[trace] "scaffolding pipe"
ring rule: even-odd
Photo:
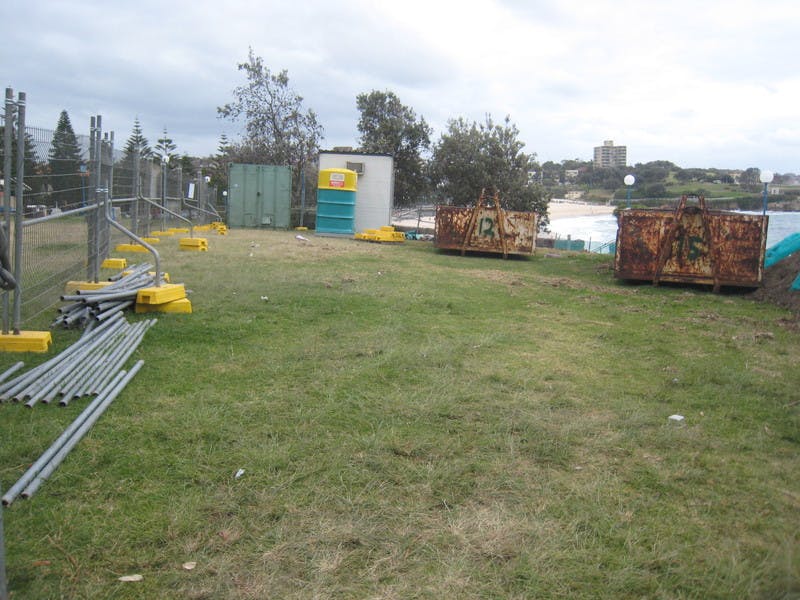
[[[79,301],[88,304],[95,302],[117,300],[129,300],[136,297],[138,290],[130,290],[128,291],[124,291],[100,293],[96,292],[92,294],[79,294],[61,295],[61,301],[75,302]]]
[[[16,394],[14,398],[19,401],[30,398],[26,405],[30,408],[50,391],[53,387],[58,385],[74,371],[76,367],[96,350],[107,343],[121,330],[128,326],[127,322],[123,321],[115,321],[115,326],[106,331],[91,342],[83,345],[80,351],[70,356],[69,360],[59,363],[44,376],[30,386]]]
[[[0,398],[5,399],[9,399],[36,379],[63,360],[68,360],[72,355],[81,350],[84,345],[90,342],[116,323],[117,319],[113,318],[106,321],[101,325],[95,328],[89,336],[85,334],[74,344],[56,356],[41,364],[28,372],[0,385]],[[123,316],[120,314],[119,319]]]
[[[131,346],[135,349],[144,337],[138,333],[143,329],[141,322],[127,331],[124,337],[120,338],[113,347],[108,348],[103,361],[96,364],[86,377],[78,379],[72,389],[68,390],[69,394],[65,394],[61,402],[62,406],[66,406],[72,397],[90,395],[103,388],[95,383],[108,380],[107,374],[111,374],[120,369],[132,352],[128,353],[127,349]]]
[[[116,384],[108,385],[109,393],[103,394],[104,399],[75,432],[36,475],[22,493],[23,498],[30,498],[47,478],[53,473],[72,449],[83,437],[116,398],[122,390],[138,372],[145,361],[140,360],[133,366],[129,372],[121,371],[123,377]]]
[[[138,347],[146,332],[149,327],[156,323],[155,319],[148,322],[143,322],[147,324],[141,328],[141,332],[137,332],[136,338],[132,342],[123,349],[122,356],[117,362],[119,366],[123,365],[125,361],[129,358]],[[93,387],[85,385],[84,389],[87,393],[91,394],[103,389],[113,374],[113,370],[106,370],[106,372],[95,381]]]
[[[21,361],[16,363],[10,367],[0,375],[0,382],[4,381],[11,375],[18,370],[24,366],[24,363]]]
[[[98,313],[94,316],[95,320],[99,321],[103,321],[114,315],[116,312],[120,312],[134,304],[134,300],[129,300],[124,302],[119,303],[116,307],[111,307],[103,311]]]
[[[1,501],[3,506],[9,506],[35,476],[52,458],[57,452],[98,407],[105,400],[106,394],[104,393],[98,397],[87,406],[53,443],[6,492],[2,497]],[[124,377],[123,373],[120,373],[114,381],[114,385]],[[113,387],[114,386],[109,386],[109,390]]]
[[[110,276],[107,280],[114,282],[120,281],[126,277],[136,274],[145,273],[149,271],[154,266],[149,263],[142,263],[142,264],[129,267],[126,271]]]
[[[84,361],[68,376],[54,392],[53,399],[59,392],[62,396],[61,406],[66,406],[71,398],[74,396],[73,390],[77,390],[83,384],[84,378],[88,376],[94,368],[102,365],[107,359],[117,345],[120,344],[130,330],[130,326],[126,326],[119,334],[96,349],[96,351]],[[67,398],[66,403],[62,398]]]

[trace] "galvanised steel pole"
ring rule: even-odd
[[[89,210],[86,215],[87,226],[88,230],[87,241],[87,281],[93,281],[94,274],[95,270],[94,265],[94,257],[95,237],[97,234],[97,218],[96,214],[93,210]],[[94,168],[95,140],[96,117],[92,116],[90,120],[89,153],[88,167],[89,173],[89,189],[96,189],[97,174]]]
[[[4,533],[3,527],[2,506],[0,506],[0,600],[8,600],[8,592],[6,579],[5,558]],[[2,493],[1,488],[0,493]]]
[[[133,232],[139,234],[138,211],[139,197],[141,193],[140,186],[140,151],[141,153],[139,142],[137,141],[133,158],[133,186],[132,190],[133,204],[130,211],[131,217],[131,228]]]
[[[6,88],[4,123],[4,160],[3,171],[5,175],[4,186],[4,199],[3,206],[5,215],[2,235],[4,239],[0,240],[6,253],[6,260],[8,253],[8,235],[10,231],[11,217],[11,180],[13,133],[15,104],[13,98],[13,92],[12,88]],[[2,293],[2,334],[9,334],[9,293],[5,289]]]
[[[14,277],[17,284],[14,296],[14,334],[19,334],[21,322],[21,285],[23,242],[24,182],[25,134],[25,119],[26,97],[25,92],[19,92],[17,104],[17,173],[15,189],[16,195],[15,236]]]
[[[123,377],[117,383],[110,385],[103,401],[81,425],[70,438],[35,476],[22,493],[22,498],[30,498],[59,465],[72,449],[83,437],[116,398],[122,390],[138,372],[144,363],[141,359],[128,372],[122,371]]]
[[[94,269],[92,281],[99,282],[99,276],[101,257],[101,241],[103,217],[105,207],[102,203],[103,197],[101,188],[102,186],[102,117],[97,114],[96,121],[95,139],[96,185],[95,192],[96,214],[96,230],[93,263]]]

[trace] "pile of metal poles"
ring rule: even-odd
[[[56,356],[36,367],[0,385],[0,402],[12,400],[16,402],[26,401],[26,406],[31,407],[38,402],[49,403],[59,397],[59,405],[66,406],[72,399],[102,393],[138,346],[148,328],[156,323],[156,319],[143,320],[133,324],[129,323],[118,310],[98,325],[86,331],[77,342]]]
[[[145,263],[128,268],[124,273],[109,278],[112,283],[98,290],[79,290],[72,294],[61,295],[61,300],[69,303],[59,308],[59,316],[51,323],[51,328],[60,327],[68,328],[83,327],[88,327],[95,323],[101,322],[135,304],[138,291],[144,288],[160,285],[164,280],[157,282],[154,275],[149,272],[153,265]]]
[[[2,505],[9,506],[21,492],[23,498],[29,498],[53,472],[60,464],[66,456],[98,419],[142,366],[143,361],[138,361],[130,371],[119,371],[97,397],[71,424],[59,437],[2,497]]]

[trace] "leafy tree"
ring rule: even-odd
[[[516,210],[531,210],[540,214],[540,227],[547,224],[547,206],[549,198],[540,185],[530,181],[529,173],[535,170],[534,156],[521,152],[525,144],[518,139],[519,131],[507,116],[503,125],[495,124],[488,115],[484,123],[468,122],[462,118],[449,121],[448,128],[434,148],[430,168],[436,194],[443,200],[455,205],[469,205],[475,202],[483,189],[498,191],[504,207]]]
[[[422,152],[430,149],[430,137],[432,130],[422,116],[418,118],[412,109],[403,105],[393,92],[373,91],[357,95],[357,107],[361,114],[358,124],[361,150],[365,152],[389,154],[393,156],[395,170],[394,203],[398,206],[408,206],[417,203],[420,198],[426,196],[427,182]]]
[[[67,111],[63,110],[60,115],[53,137],[49,153],[50,182],[54,204],[60,208],[82,205],[86,199],[86,177],[82,177],[81,173],[85,168],[85,164],[81,157],[80,147],[69,118]]]
[[[760,180],[760,169],[751,167],[741,173],[739,180],[740,185],[752,191],[758,191],[761,185]]]
[[[234,121],[243,120],[245,127],[242,142],[231,145],[230,158],[236,161],[290,166],[293,171],[293,193],[295,198],[299,198],[302,173],[315,163],[323,131],[313,110],[303,110],[303,98],[295,93],[289,86],[289,78],[286,69],[274,75],[265,65],[262,58],[255,56],[250,47],[247,61],[238,65],[238,70],[244,72],[248,83],[233,89],[234,101],[217,109],[219,117]]]

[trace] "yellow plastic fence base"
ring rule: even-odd
[[[127,260],[124,258],[107,258],[102,262],[101,268],[112,269],[123,269],[127,267]]]
[[[365,229],[363,232],[354,234],[354,239],[359,240],[375,242],[385,242],[396,243],[405,241],[405,235],[403,232],[395,231],[394,227],[388,226],[383,226],[379,229]]]
[[[204,251],[208,251],[208,242],[207,238],[181,238],[179,241],[179,249],[184,250]]]
[[[212,230],[212,226],[210,224],[207,224],[203,225],[199,225],[194,227],[195,232],[196,231],[208,231]]]
[[[120,252],[149,252],[149,250],[145,247],[140,244],[130,244],[126,243],[124,244],[120,244],[115,247],[115,251]]]
[[[186,298],[186,294],[184,284],[180,283],[176,284],[166,284],[156,287],[143,288],[138,291],[137,296],[137,304],[157,305],[181,299]]]
[[[135,309],[135,313],[139,314],[144,313],[151,313],[155,312],[164,313],[171,313],[192,314],[192,307],[191,302],[188,298],[184,298],[156,305],[144,304],[136,304]]]
[[[217,221],[210,223],[211,228],[216,230],[219,235],[227,235],[228,229],[224,223]]]
[[[171,231],[152,231],[151,234],[152,236],[165,237],[166,237],[174,235],[175,234]]]
[[[22,331],[18,334],[0,334],[0,351],[13,352],[33,352],[42,353],[47,351],[52,342],[52,337],[50,331]]]
[[[172,227],[174,228],[170,228],[167,230],[173,233],[173,234],[184,233],[189,233],[191,229],[187,228],[182,228]]]
[[[68,281],[65,285],[65,293],[72,293],[79,290],[84,291],[91,291],[101,289],[113,283],[109,281],[98,282],[80,281]]]
[[[156,237],[143,237],[140,239],[145,242],[151,244],[156,244],[160,243],[160,238]]]

